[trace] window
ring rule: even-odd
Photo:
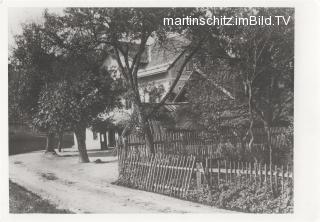
[[[294,67],[293,61],[290,61],[289,63],[289,67],[292,68]]]
[[[193,69],[193,61],[191,58],[190,60],[186,65],[186,71],[192,71]]]
[[[97,132],[93,132],[93,140],[97,140],[98,139]]]
[[[156,103],[158,98],[157,97],[156,95],[151,94],[149,97],[149,102],[152,103]]]
[[[149,103],[150,101],[150,97],[149,92],[145,92],[144,95],[144,102]]]
[[[126,110],[131,109],[132,104],[130,100],[129,99],[125,99],[125,109],[128,109]]]

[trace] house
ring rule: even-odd
[[[178,72],[179,65],[183,62],[186,55],[182,54],[185,46],[189,43],[188,40],[181,35],[171,35],[163,45],[158,42],[153,40],[148,41],[146,48],[141,60],[140,70],[138,72],[138,76],[139,90],[142,102],[146,104],[156,103],[160,101],[162,97],[166,94],[176,77]],[[177,108],[177,107],[186,103],[185,97],[184,96],[185,90],[183,90],[186,83],[196,71],[192,59],[186,66],[172,94],[164,108],[173,113]],[[115,146],[115,142],[120,133],[113,129],[110,129],[102,133],[92,131],[92,129],[87,129],[86,136],[86,141],[88,149],[102,149]],[[132,112],[130,101],[123,100],[124,108],[120,110],[116,110],[104,117],[112,119],[113,125],[117,125],[121,121],[129,119]],[[116,78],[120,76],[118,65],[115,58],[108,56],[103,65]],[[225,93],[230,94],[227,90],[220,88]],[[78,146],[76,142],[74,146]]]

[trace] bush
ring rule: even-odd
[[[244,212],[253,213],[293,213],[293,196],[292,183],[286,183],[284,187],[285,187],[283,194],[273,193],[269,187],[269,186],[264,185],[260,187],[253,182],[249,183],[250,184],[245,183],[237,184],[228,184],[224,183],[219,185],[219,187],[214,187],[209,190],[208,188],[204,187],[197,191],[195,190],[189,193],[187,199],[214,206],[221,208]]]

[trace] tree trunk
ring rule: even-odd
[[[108,148],[109,147],[115,147],[115,141],[116,143],[115,136],[115,131],[114,129],[110,129],[108,133],[108,139],[109,145],[108,143],[106,147]],[[105,137],[106,139],[106,133],[104,133]]]
[[[61,152],[63,145],[63,132],[59,132],[58,137],[58,151]]]
[[[241,161],[246,161],[246,145],[245,136],[242,136],[242,134],[239,140],[240,140],[241,151],[240,152],[240,157]]]
[[[75,130],[75,133],[78,145],[79,157],[79,162],[84,163],[90,162],[88,156],[86,148],[86,128],[84,127],[80,127]]]
[[[271,143],[271,138],[270,127],[268,123],[266,122],[264,122],[265,130],[267,134],[267,144],[269,151],[269,169],[272,169],[273,165],[273,161],[272,154],[273,156],[273,151]],[[271,189],[274,195],[275,195],[275,192],[274,187],[272,181],[270,182],[271,188]]]
[[[154,143],[153,138],[149,124],[145,115],[142,110],[142,107],[138,106],[140,105],[135,104],[135,108],[138,116],[139,123],[142,128],[142,132],[143,131],[145,136],[145,140],[147,152],[148,156],[150,154],[154,154],[155,152],[154,147]]]
[[[249,130],[250,140],[248,146],[249,150],[252,151],[253,141],[254,141],[253,126],[254,122],[253,109],[252,105],[253,101],[252,94],[252,88],[251,83],[248,79],[247,81],[248,97],[248,106],[250,119],[250,123]]]
[[[55,137],[54,133],[50,132],[47,134],[46,145],[46,150],[45,152],[55,153],[54,146],[54,135]]]
[[[144,130],[143,130],[145,134],[146,147],[148,152],[148,154],[153,154],[155,153],[154,146],[153,136],[152,135],[148,122],[146,122],[144,127]]]

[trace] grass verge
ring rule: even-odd
[[[16,184],[9,180],[9,212],[12,213],[44,213],[61,214],[74,213],[70,211],[63,209],[59,209],[48,201],[43,199],[37,195]]]

